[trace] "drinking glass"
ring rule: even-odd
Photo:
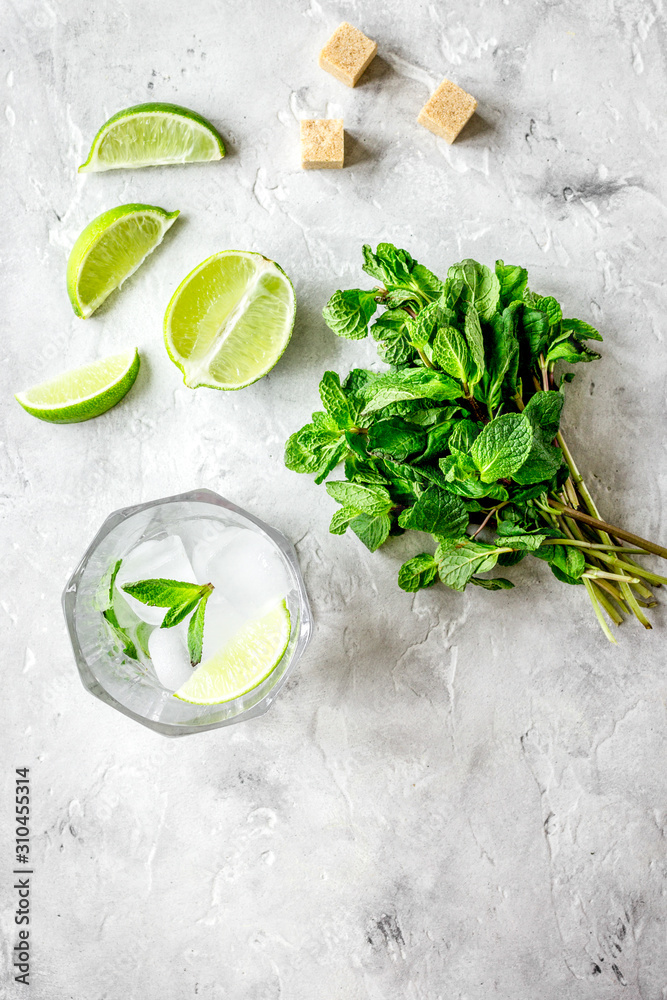
[[[166,736],[181,736],[223,727],[262,715],[272,704],[309,642],[312,630],[312,619],[305,587],[293,545],[278,531],[209,489],[200,489],[115,511],[106,519],[73,573],[63,593],[63,608],[76,663],[84,687],[103,702],[144,725]],[[242,527],[258,533],[271,542],[282,559],[290,585],[285,600],[291,622],[291,634],[284,654],[270,674],[254,688],[233,700],[210,706],[193,705],[175,698],[172,692],[162,686],[151,667],[124,654],[101,613],[101,596],[107,592],[110,568],[141,542],[191,530],[199,537],[206,537],[206,531],[217,534],[220,525]]]

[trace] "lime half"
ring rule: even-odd
[[[120,168],[129,168],[219,160],[226,154],[222,138],[211,124],[197,113],[177,105],[161,103],[147,103],[130,107],[115,114],[100,128],[93,141],[87,160],[79,168],[79,172],[97,172]]]
[[[258,253],[229,250],[212,255],[191,272],[178,287],[167,308],[164,324],[165,344],[170,357],[184,374],[184,383],[191,388],[203,386],[227,390],[239,389],[256,381],[271,370],[284,352],[292,332],[296,307],[293,287],[285,272],[275,263]]]
[[[247,622],[231,641],[217,653],[199,666],[188,680],[174,695],[181,700],[200,705],[211,705],[230,701],[247,693],[258,685],[269,675],[282,659],[290,638],[290,616],[284,601],[265,616]]]
[[[65,373],[17,394],[15,398],[27,412],[43,420],[55,423],[71,423],[83,421],[98,416],[117,404],[126,394],[135,382],[140,366],[140,359],[137,349],[131,349],[125,352],[102,359]]]
[[[148,255],[160,244],[166,232],[172,226],[179,213],[178,209],[170,214],[160,207],[133,203],[116,207],[100,215],[87,225],[76,240],[69,257],[67,268],[67,291],[75,313],[82,318],[88,318],[116,288],[140,266]]]

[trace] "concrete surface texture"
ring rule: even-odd
[[[9,871],[13,847],[13,768],[29,765],[32,778],[32,986],[33,1000],[199,998],[203,1000],[487,1000],[663,1000],[667,995],[666,907],[667,750],[664,603],[652,612],[652,634],[628,622],[612,648],[596,625],[583,589],[558,584],[543,563],[527,560],[514,570],[515,591],[404,594],[396,586],[397,568],[421,543],[403,536],[371,556],[354,536],[328,535],[334,503],[312,480],[283,468],[283,442],[318,407],[317,380],[326,367],[342,372],[374,360],[373,345],[339,341],[321,320],[321,308],[335,288],[369,284],[361,269],[361,245],[390,239],[439,273],[463,256],[525,264],[534,287],[601,329],[603,360],[578,370],[563,416],[568,438],[605,516],[645,536],[665,540],[666,228],[665,184],[666,26],[662,0],[492,0],[404,3],[399,0],[287,0],[283,2],[3,0],[0,122],[4,204],[2,231],[2,477],[3,773],[2,997],[26,996],[11,972],[16,896]],[[89,697],[79,682],[60,611],[60,591],[90,539],[111,509],[206,485],[274,524],[296,543],[316,617],[316,638],[270,714],[227,730],[169,742]],[[299,312],[291,346],[270,376],[237,394],[187,389],[162,346],[161,316],[178,281],[206,256],[223,248],[255,249],[280,262],[295,284]],[[227,140],[230,154],[220,164],[76,175],[97,127],[116,110],[148,99],[181,103],[209,117]],[[64,287],[66,256],[81,228],[100,211],[131,200],[180,209],[182,216],[151,259],[87,322],[74,318]],[[136,387],[115,410],[86,424],[51,427],[24,414],[11,394],[70,367],[136,344],[144,359]],[[317,67],[318,50],[343,19],[378,41],[378,57],[353,91]],[[444,75],[478,98],[478,112],[452,147],[416,124],[417,113]],[[345,169],[303,172],[299,166],[299,119],[343,116],[347,133]]]

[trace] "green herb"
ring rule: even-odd
[[[212,584],[199,585],[188,582],[165,579],[149,579],[132,583],[123,584],[121,590],[147,606],[167,609],[160,628],[175,627],[193,612],[188,629],[188,648],[193,668],[201,661],[205,610],[207,601],[214,588]],[[121,628],[113,607],[114,587],[122,560],[118,560],[111,571],[108,597],[109,605],[102,613],[113,634],[123,645],[123,652],[131,658],[138,659],[137,648],[125,629]],[[148,635],[144,622],[137,627],[137,640],[143,653],[148,656]]]
[[[176,626],[194,611],[188,630],[188,649],[193,666],[200,662],[206,601],[214,589],[212,584],[201,585],[167,579],[148,579],[143,581],[123,585],[122,590],[142,603],[155,607],[163,607],[168,609],[160,627],[169,628]]]
[[[529,554],[547,563],[559,581],[585,587],[604,632],[615,642],[605,616],[617,625],[628,612],[650,629],[642,608],[655,603],[649,584],[667,583],[667,579],[640,567],[634,556],[647,552],[667,558],[667,549],[603,521],[559,429],[566,387],[574,375],[556,373],[556,363],[578,364],[599,358],[586,342],[602,340],[598,331],[584,321],[565,318],[557,300],[529,290],[527,270],[498,260],[494,270],[468,259],[450,267],[443,281],[404,251],[384,242],[376,250],[363,246],[363,270],[378,282],[375,288],[338,290],[324,309],[324,318],[334,332],[353,341],[372,335],[381,360],[392,366],[385,373],[355,369],[342,381],[335,372],[325,372],[319,387],[324,410],[286,442],[285,463],[293,471],[314,474],[320,484],[343,462],[346,479],[327,483],[328,494],[341,505],[332,518],[330,530],[338,535],[350,528],[371,551],[406,529],[431,534],[435,553],[421,553],[402,565],[397,578],[401,588],[412,593],[440,581],[461,592],[469,583],[492,591],[513,587],[506,578],[482,576],[497,566],[510,567]]]
[[[202,655],[203,641],[204,619],[207,601],[212,591],[212,586],[201,598],[190,620],[188,628],[188,649],[192,666],[195,667],[201,662]]]
[[[199,600],[211,585],[201,586],[197,584],[167,579],[149,579],[142,581],[124,584],[121,590],[147,606],[173,609],[193,600]]]
[[[104,618],[114,638],[120,642],[123,654],[132,659],[138,659],[136,646],[126,631],[120,626],[115,612],[111,606],[102,612]]]

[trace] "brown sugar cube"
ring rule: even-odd
[[[350,87],[354,87],[377,53],[377,44],[347,22],[343,22],[336,30],[322,50],[319,57],[319,66]]]
[[[477,106],[476,99],[452,82],[445,78],[419,113],[418,122],[435,134],[443,138],[449,143],[453,143],[464,126],[472,116]]]
[[[301,120],[300,125],[301,149],[301,164],[303,169],[339,169],[343,167],[344,159],[344,136],[343,119],[317,119],[315,120]]]

